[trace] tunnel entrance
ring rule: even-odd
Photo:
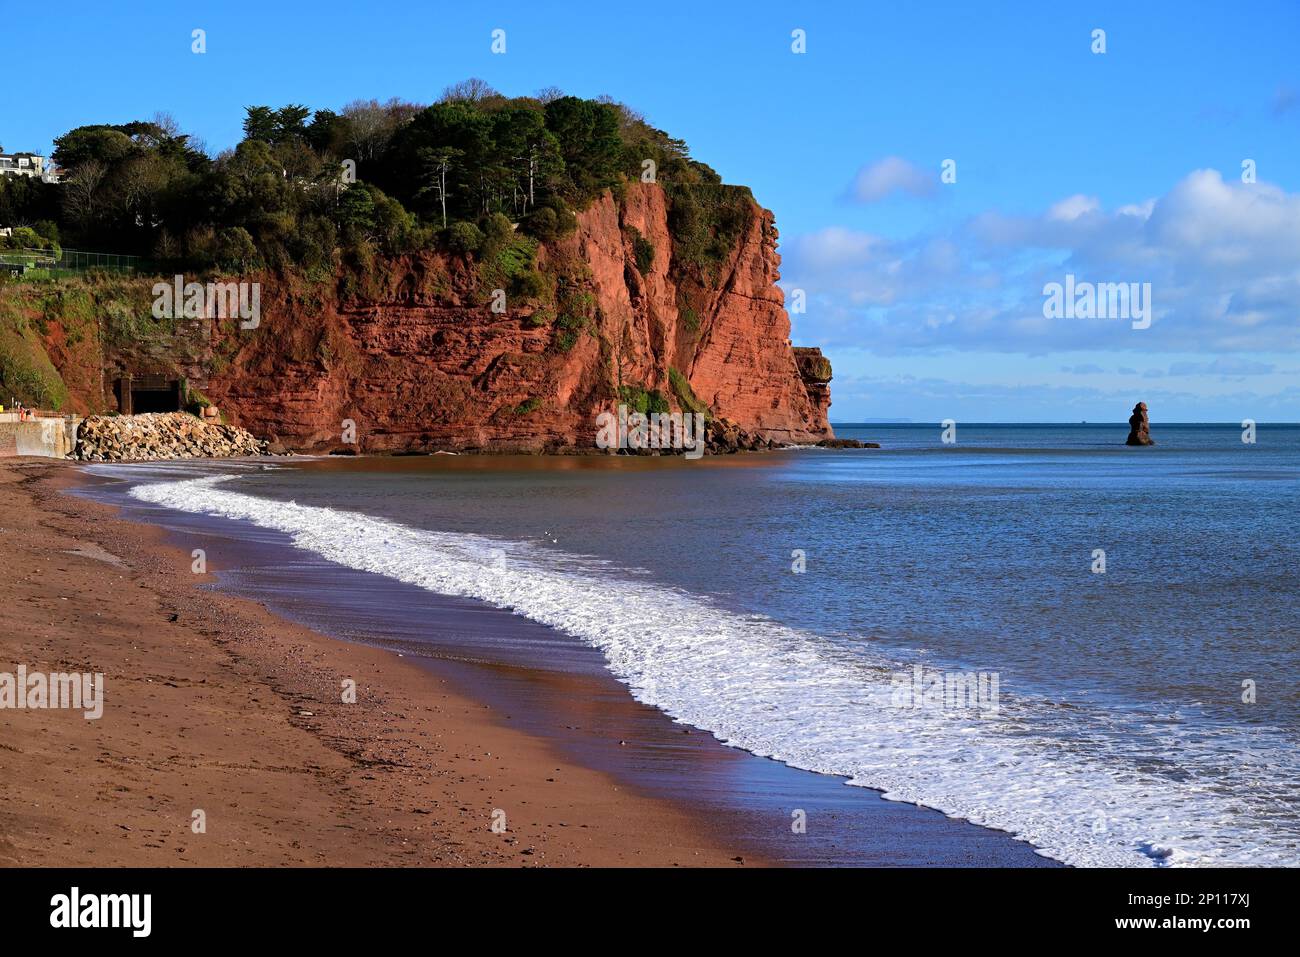
[[[182,411],[185,390],[183,380],[167,378],[164,374],[147,373],[138,375],[127,374],[118,379],[114,385],[119,411],[123,414],[135,414]]]

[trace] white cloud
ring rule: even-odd
[[[886,241],[880,237],[840,227],[833,226],[796,240],[792,245],[797,245],[802,255],[808,260],[818,264],[819,268],[834,269],[866,260],[887,246]]]
[[[1097,198],[1076,194],[1052,205],[1047,211],[1046,218],[1050,220],[1061,222],[1067,222],[1075,220],[1086,214],[1093,213],[1100,210],[1100,203]]]
[[[1148,219],[1154,209],[1156,201],[1155,199],[1149,199],[1141,203],[1135,204],[1128,204],[1120,207],[1115,211],[1119,215],[1138,217],[1143,220]]]
[[[830,345],[867,345],[877,353],[956,349],[1040,354],[1077,350],[1130,350],[1140,352],[1300,352],[1300,195],[1267,183],[1244,184],[1208,169],[1190,172],[1162,196],[1106,209],[1094,197],[1069,196],[1035,216],[1009,216],[990,210],[949,230],[899,241],[837,227],[783,242],[785,284],[807,290],[810,311],[797,319],[798,335]],[[1128,321],[1045,319],[1042,313],[1044,283],[1061,281],[1068,272],[1082,283],[1151,283],[1152,327],[1135,331]]]
[[[900,157],[890,156],[864,166],[859,170],[850,189],[850,196],[857,201],[866,203],[877,202],[895,193],[902,193],[919,197],[931,195],[937,187],[938,179],[936,172],[928,172]]]

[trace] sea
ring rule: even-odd
[[[1078,866],[1300,866],[1300,425],[1178,424],[1153,424],[1154,447],[1128,448],[1126,424],[910,424],[837,424],[836,435],[880,443],[881,449],[798,449],[706,458],[492,456],[316,457],[91,467],[104,483],[94,495],[153,515],[202,517],[203,525],[172,523],[218,554],[222,538],[264,537],[310,559],[310,579],[245,575],[244,592],[306,591],[328,604],[333,568],[506,613],[540,627],[507,634],[463,623],[453,636],[409,615],[398,627],[394,599],[377,597],[354,616],[351,638],[407,649],[454,639],[461,655],[545,670],[600,668],[638,702],[743,752],[1015,836],[1046,858]]]

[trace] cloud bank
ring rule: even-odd
[[[783,288],[807,291],[808,313],[794,318],[801,337],[832,346],[858,346],[879,354],[959,350],[1040,354],[1079,350],[1224,353],[1300,351],[1300,196],[1266,183],[1226,182],[1217,170],[1195,170],[1159,197],[1106,210],[1096,197],[1069,195],[1036,215],[1012,216],[989,210],[953,228],[900,241],[836,226],[783,242]],[[1100,319],[1050,319],[1043,317],[1043,286],[1069,274],[1092,283],[1152,283],[1153,321],[1149,329],[1133,329],[1127,321]],[[899,159],[866,166],[854,184],[854,195],[863,200],[922,189],[920,171]]]

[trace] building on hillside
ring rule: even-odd
[[[42,155],[26,152],[6,153],[0,148],[0,175],[37,178],[47,182],[59,182],[59,170]]]

